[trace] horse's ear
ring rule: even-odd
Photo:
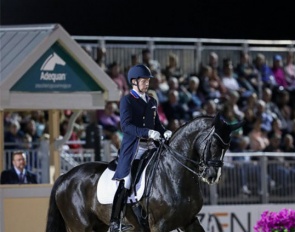
[[[218,135],[224,139],[225,142],[230,141],[230,136],[231,132],[232,132],[241,127],[244,125],[245,121],[243,121],[233,124],[228,124],[225,120],[223,116],[219,113],[217,113],[217,114],[214,121],[215,131]]]
[[[216,127],[222,127],[225,123],[227,126],[227,123],[225,119],[219,111],[215,116],[215,118],[213,122],[213,123],[215,126]]]
[[[214,119],[212,123],[214,125],[218,125],[216,124],[220,123],[221,119],[221,115],[220,112],[216,112],[218,113],[216,114]]]
[[[224,118],[221,114],[222,113],[218,112],[215,117],[214,124],[217,128],[218,127],[226,126],[231,132],[236,130],[237,129],[241,127],[245,124],[245,121],[243,121],[233,124],[228,124]]]

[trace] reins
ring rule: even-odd
[[[152,185],[153,180],[155,175],[155,171],[159,164],[160,160],[160,156],[162,155],[163,149],[163,148],[167,150],[177,162],[191,173],[200,178],[202,177],[205,170],[206,165],[216,167],[218,168],[223,166],[223,159],[220,160],[207,160],[203,161],[203,160],[198,162],[190,158],[185,156],[174,150],[168,145],[167,144],[165,139],[162,139],[158,141],[160,145],[158,150],[154,153],[152,159],[155,161],[154,164],[147,177],[147,181],[146,202],[146,213],[148,212],[149,204],[149,197]],[[206,138],[211,135],[211,136],[215,136],[220,142],[223,148],[229,145],[229,143],[225,143],[221,137],[213,130],[212,130]],[[182,159],[183,160],[187,161],[198,167],[199,167],[197,172],[183,163]],[[222,157],[223,158],[224,154],[223,152]],[[202,172],[198,171],[202,170]],[[146,218],[143,216],[142,214],[143,218]]]
[[[173,155],[172,157],[182,166],[193,174],[199,177],[203,176],[202,175],[202,173],[197,172],[183,163],[184,162],[181,162],[179,158],[186,160],[198,167],[199,167],[203,168],[206,164],[209,166],[218,167],[216,168],[221,167],[223,166],[223,162],[221,158],[221,160],[209,160],[197,162],[194,160],[180,154],[165,143],[165,140],[159,140],[160,144]],[[221,142],[221,143],[223,147],[225,147],[229,146],[229,143],[225,143],[221,137],[216,133],[215,132],[211,135],[214,136]],[[223,156],[225,155],[223,154],[222,154]]]
[[[190,168],[181,162],[176,156],[177,156],[181,158],[183,158],[188,161],[196,165],[197,166],[202,166],[205,164],[202,162],[197,162],[191,159],[180,154],[174,150],[170,147],[164,142],[161,141],[161,142],[165,148],[166,149],[175,156],[172,156],[177,162],[189,171],[195,175],[199,177],[201,177],[201,173],[199,173]]]

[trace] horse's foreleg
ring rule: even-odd
[[[205,232],[205,231],[201,224],[200,223],[198,218],[196,217],[194,221],[189,225],[182,229],[184,230],[181,231],[188,232]]]

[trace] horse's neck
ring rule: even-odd
[[[157,192],[163,192],[164,196],[168,191],[170,195],[171,194],[179,195],[180,191],[183,196],[189,197],[192,199],[198,198],[200,194],[199,184],[199,180],[197,176],[192,173],[181,164],[182,163],[186,165],[187,163],[184,159],[173,154],[169,151],[165,149],[160,155],[160,160],[157,166],[155,175],[153,179],[154,186],[157,190]],[[159,184],[160,183],[164,184],[165,188],[160,187]]]
[[[185,167],[190,166],[189,164],[191,157],[188,155],[192,153],[190,144],[187,140],[184,144],[184,142],[176,142],[170,143],[168,148],[164,149],[162,155],[162,161],[165,165],[164,169],[170,173],[172,173],[170,175],[175,177],[176,178],[186,178],[186,174],[190,171]]]

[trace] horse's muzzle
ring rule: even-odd
[[[223,161],[219,160],[211,160],[207,161],[208,166],[210,167],[219,168],[223,167]]]
[[[221,167],[217,167],[209,166],[205,168],[201,174],[201,180],[206,183],[211,184],[209,185],[217,183],[220,179],[221,173]]]

